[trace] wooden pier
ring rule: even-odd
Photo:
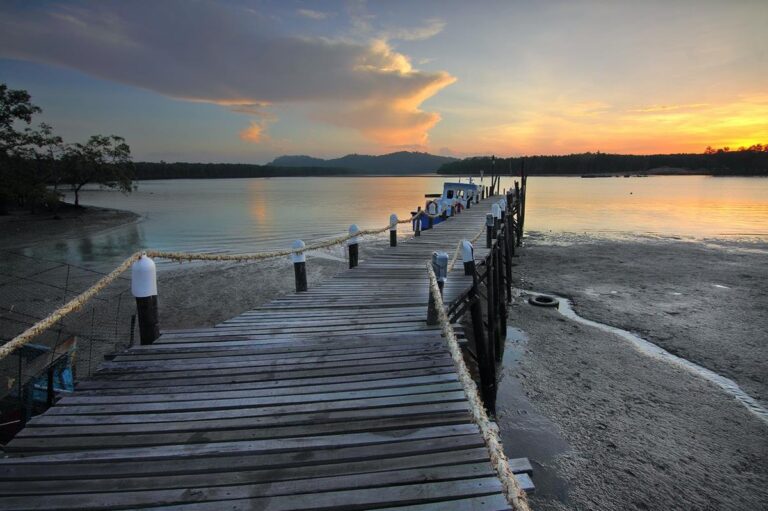
[[[427,326],[428,279],[424,264],[436,249],[452,254],[459,240],[473,238],[484,225],[490,202],[486,200],[416,237],[389,248],[307,292],[290,294],[212,327],[164,332],[153,345],[134,347],[117,356],[44,414],[34,418],[6,448],[10,457],[0,460],[0,509],[126,509],[163,507],[202,510],[243,509],[285,510],[310,509],[497,510],[509,508],[478,427],[472,422],[465,394],[438,326]],[[448,305],[470,289],[474,278],[464,275],[460,259],[444,286],[444,302]],[[530,488],[530,465],[523,459],[510,462],[521,483]],[[484,234],[475,245],[478,261],[487,253]]]

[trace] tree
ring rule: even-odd
[[[63,173],[63,181],[70,185],[75,195],[75,206],[79,206],[79,193],[86,184],[95,183],[127,193],[133,191],[133,166],[131,157],[130,148],[123,138],[115,135],[108,136],[94,135],[84,144],[78,143],[67,146],[62,159]]]
[[[40,108],[31,103],[31,98],[27,91],[9,89],[6,84],[0,82],[0,184],[0,213],[6,213],[9,202],[15,198],[23,205],[27,199],[40,192],[39,187],[25,175],[26,162],[25,157],[29,155],[37,133],[27,126],[21,130],[17,128],[19,123],[30,125],[34,114],[41,112]]]
[[[7,157],[13,155],[16,148],[26,144],[29,128],[22,131],[17,130],[15,126],[18,120],[27,124],[31,124],[33,114],[43,111],[38,107],[30,103],[31,97],[27,91],[8,89],[6,84],[0,82],[0,157]]]

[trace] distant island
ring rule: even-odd
[[[323,159],[303,155],[281,156],[266,165],[209,163],[187,163],[183,162],[171,163],[135,162],[135,179],[141,180],[186,178],[190,179],[264,177],[305,177],[371,175],[397,175],[401,176],[431,174],[436,173],[443,165],[459,161],[455,158],[434,155],[426,153],[402,151],[377,156],[352,154],[333,159]]]
[[[708,146],[702,154],[689,153],[646,155],[629,155],[592,152],[564,155],[541,155],[506,158],[494,158],[490,156],[473,157],[445,164],[438,170],[438,174],[457,175],[478,175],[482,170],[488,175],[494,169],[502,175],[518,175],[523,167],[528,175],[579,175],[593,177],[608,175],[691,175],[758,176],[768,175],[768,145],[758,144],[733,150],[727,147],[716,150]]]
[[[496,158],[481,156],[459,159],[426,153],[402,151],[378,156],[353,154],[333,159],[323,159],[305,155],[281,156],[266,165],[253,164],[136,162],[134,178],[138,180],[165,179],[197,179],[275,177],[303,177],[389,175],[405,176],[431,174],[456,175],[479,175],[482,170],[488,176],[494,168],[500,175],[518,175],[523,165],[528,175],[573,175],[592,176],[615,175],[689,175],[694,174],[751,176],[768,175],[768,146],[758,145],[736,150],[707,148],[702,154],[627,155],[593,152],[565,155],[542,155],[507,158]]]
[[[308,156],[281,156],[272,161],[269,166],[283,167],[332,168],[356,169],[367,173],[408,174],[414,174],[433,173],[446,164],[458,161],[457,158],[433,155],[428,153],[402,151],[378,156],[351,154],[338,158],[325,160]]]

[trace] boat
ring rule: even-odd
[[[430,194],[424,195],[427,199],[424,209],[429,215],[439,215],[436,217],[430,217],[426,215],[419,216],[421,223],[421,230],[425,230],[438,223],[440,223],[454,214],[458,208],[464,209],[468,207],[470,201],[477,201],[481,193],[481,185],[472,182],[471,177],[469,183],[453,182],[444,182],[443,187],[442,195]]]

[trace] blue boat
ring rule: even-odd
[[[453,182],[448,182],[444,183],[442,194],[431,199],[426,202],[424,210],[431,215],[438,215],[437,217],[431,218],[425,215],[420,216],[421,226],[421,230],[429,229],[431,225],[438,224],[450,217],[459,208],[463,209],[467,207],[470,201],[476,202],[481,193],[481,185],[473,183],[471,177],[469,183]]]

